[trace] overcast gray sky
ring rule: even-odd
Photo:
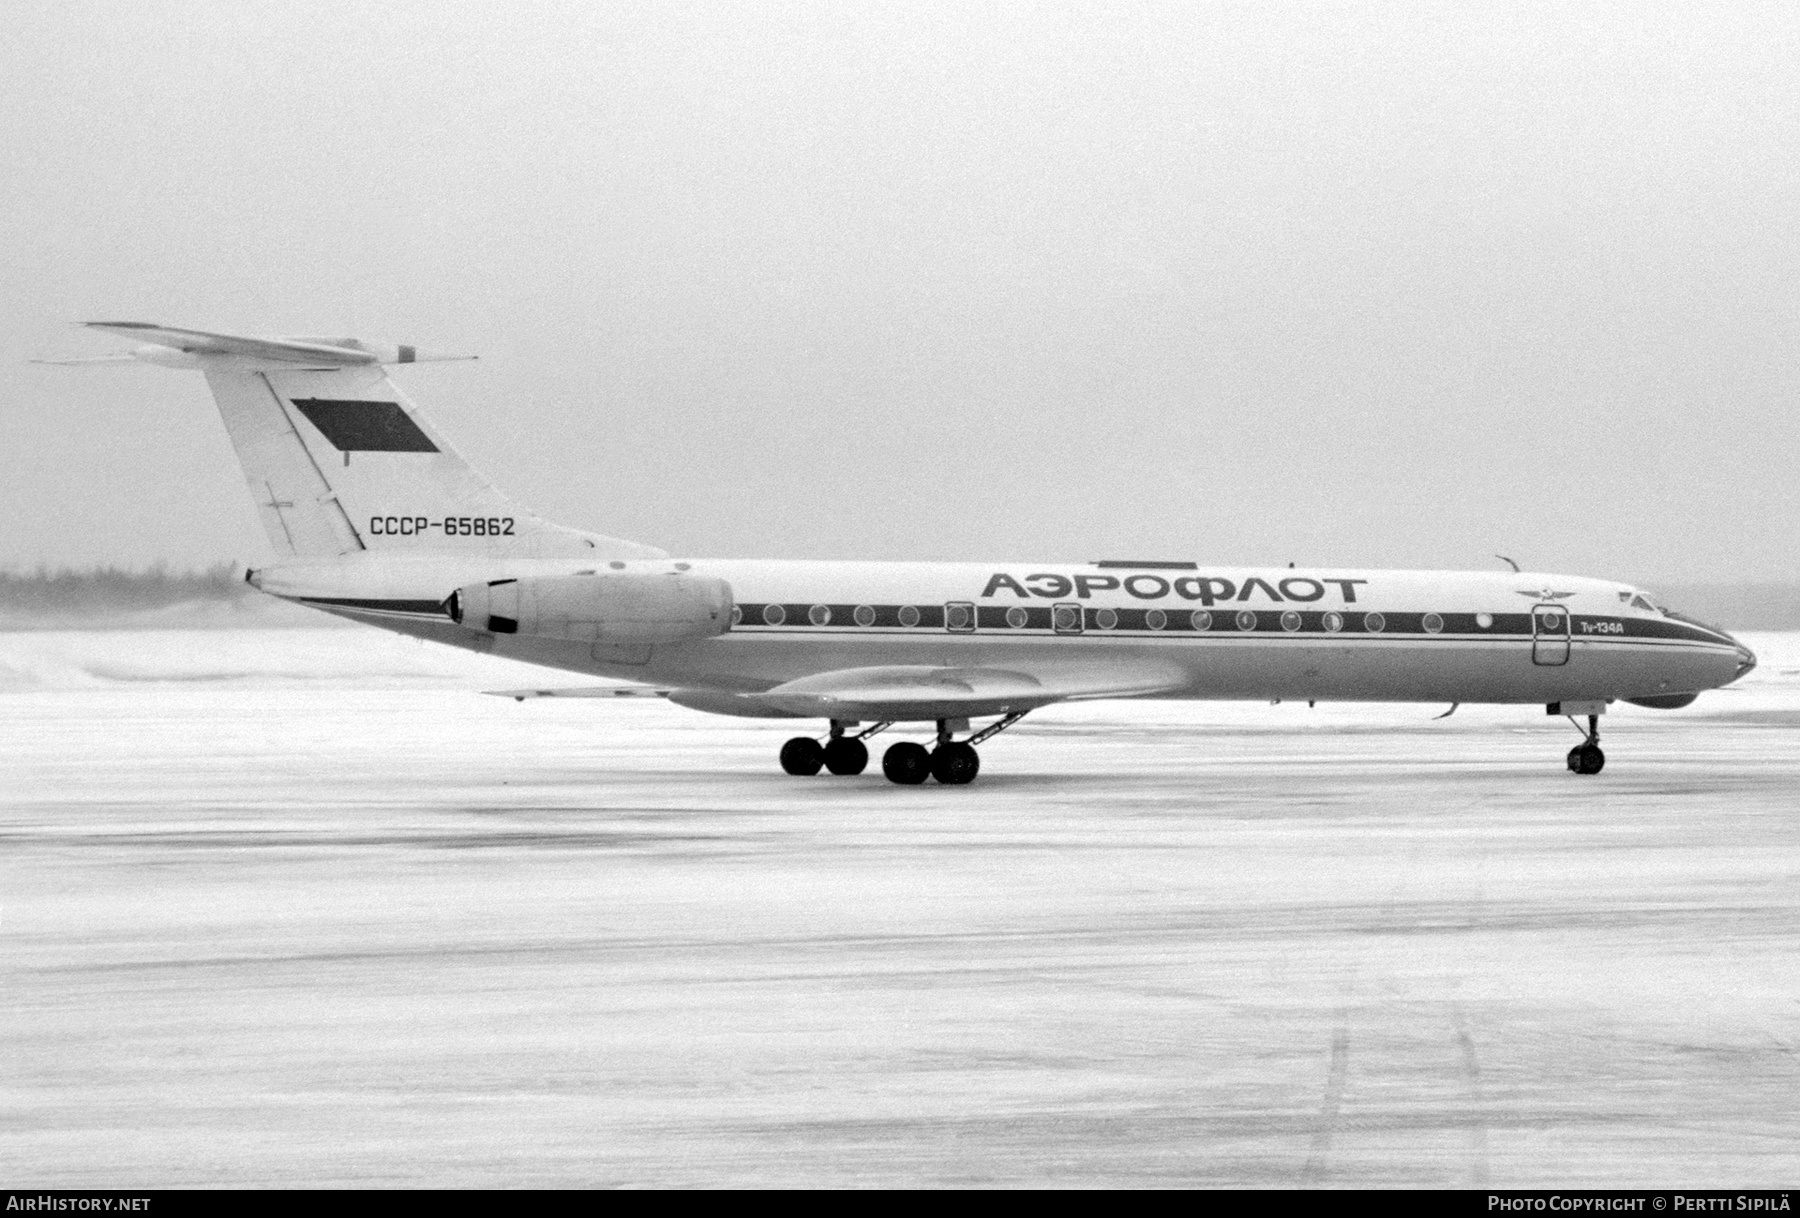
[[[546,515],[693,555],[851,558],[1197,558],[1207,562],[1482,567],[1497,549],[1543,569],[1646,580],[1800,579],[1800,5],[1405,5],[552,4],[9,0],[0,52],[0,564],[260,560],[268,553],[200,376],[151,368],[45,369],[26,358],[117,349],[69,322],[116,317],[253,333],[344,333],[481,353],[482,363],[402,370],[396,377],[493,479]]]

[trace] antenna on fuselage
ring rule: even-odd
[[[1517,573],[1521,571],[1519,564],[1511,558],[1504,555],[1497,554],[1494,556],[1509,564],[1513,572]]]

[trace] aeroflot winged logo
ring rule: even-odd
[[[1571,591],[1553,591],[1546,588],[1539,590],[1516,590],[1517,594],[1526,597],[1544,601],[1565,599],[1575,594]]]
[[[1142,572],[1122,578],[1112,575],[1035,573],[1019,578],[1002,572],[992,575],[980,596],[984,599],[994,598],[1004,591],[1024,600],[1033,597],[1055,600],[1072,596],[1086,600],[1098,592],[1121,590],[1139,600],[1158,600],[1173,596],[1210,606],[1218,602],[1248,601],[1257,594],[1273,602],[1312,602],[1325,598],[1328,584],[1335,586],[1346,604],[1357,603],[1356,587],[1369,581],[1360,579],[1318,579],[1300,576],[1283,578],[1273,583],[1260,577],[1250,577],[1240,585],[1229,579],[1201,574],[1170,579]]]

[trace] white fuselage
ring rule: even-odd
[[[1207,567],[1193,564],[921,563],[692,560],[590,561],[369,555],[255,571],[251,582],[276,595],[410,635],[569,671],[696,690],[755,693],[818,673],[900,665],[1113,673],[1172,698],[1531,703],[1665,697],[1723,686],[1754,665],[1754,657],[1727,634],[1650,608],[1629,586],[1609,581],[1534,573]],[[440,605],[452,591],[475,580],[678,570],[727,581],[736,607],[730,630],[715,637],[661,645],[620,644],[492,633],[455,624]]]

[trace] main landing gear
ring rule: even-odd
[[[937,746],[928,752],[923,745],[912,742],[900,742],[890,747],[883,757],[883,773],[890,781],[902,785],[919,785],[930,776],[945,785],[964,785],[974,780],[980,770],[980,758],[971,743],[952,740],[947,724],[940,720]]]
[[[1600,773],[1605,763],[1605,756],[1599,745],[1598,715],[1589,714],[1585,741],[1571,749],[1567,756],[1567,766],[1570,771],[1578,774],[1589,775]],[[1571,722],[1576,722],[1571,715]]]
[[[980,758],[974,747],[1023,719],[1025,711],[1008,715],[962,741],[952,739],[954,727],[967,725],[953,720],[938,720],[936,747],[929,749],[913,741],[897,742],[886,751],[881,762],[884,776],[899,785],[920,785],[930,777],[945,785],[964,785],[973,781],[980,769]],[[823,768],[838,776],[863,773],[868,761],[868,748],[862,741],[893,725],[885,721],[853,736],[845,734],[849,724],[833,720],[828,740],[822,743],[810,737],[795,737],[786,743],[779,754],[782,767],[789,775],[814,776]]]
[[[786,742],[780,752],[780,764],[787,774],[799,776],[814,776],[823,768],[835,775],[850,776],[861,774],[868,764],[869,752],[863,740],[891,725],[884,722],[854,736],[846,735],[846,724],[833,720],[827,741],[822,744],[811,737],[795,737]]]

